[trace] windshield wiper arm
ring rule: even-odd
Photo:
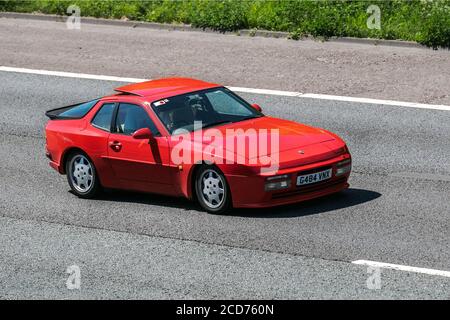
[[[227,120],[223,120],[225,121],[221,121],[213,123],[207,124],[203,126],[202,125],[202,129],[215,126],[218,125],[227,123],[231,123],[231,121]]]
[[[234,122],[238,122],[246,120],[258,118],[264,116],[262,115],[254,115],[250,116],[244,117]]]

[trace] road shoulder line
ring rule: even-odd
[[[450,106],[444,105],[424,104],[420,103],[389,100],[374,99],[370,98],[354,97],[320,94],[295,92],[278,90],[251,88],[227,86],[230,90],[238,92],[258,94],[275,95],[280,96],[305,98],[327,100],[362,103],[389,106],[395,106],[412,108],[436,110],[446,111],[450,111]],[[9,72],[54,76],[105,81],[111,81],[133,83],[148,81],[152,79],[146,79],[126,77],[99,75],[80,73],[34,69],[0,66],[0,71]]]
[[[372,267],[390,269],[409,272],[420,273],[437,276],[450,277],[450,271],[446,271],[434,269],[414,267],[410,266],[394,264],[380,262],[367,260],[357,260],[352,262],[353,264],[362,265]]]

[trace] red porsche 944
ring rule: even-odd
[[[46,154],[50,161],[50,166],[62,174],[66,174],[69,185],[75,195],[84,198],[93,198],[102,188],[122,189],[184,197],[198,201],[202,208],[211,213],[222,213],[234,206],[252,208],[267,207],[303,201],[341,191],[349,186],[347,182],[351,171],[351,156],[344,141],[329,131],[294,122],[264,115],[257,104],[250,104],[224,86],[188,78],[168,78],[127,85],[116,89],[117,93],[98,99],[49,111],[45,114],[50,118],[46,126]]]

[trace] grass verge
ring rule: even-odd
[[[80,7],[82,16],[88,16],[119,19],[125,17],[132,20],[165,23],[183,23],[202,28],[209,28],[220,31],[232,31],[240,29],[260,29],[290,32],[292,40],[308,36],[325,38],[334,37],[362,37],[384,39],[396,39],[414,41],[434,48],[441,47],[450,48],[450,0],[386,0],[382,1],[322,0],[155,0],[137,0],[133,1],[117,0],[64,0],[4,1],[0,2],[0,11],[25,12],[36,12],[65,15],[69,5],[75,4]],[[373,13],[366,12],[371,4],[380,8],[380,28],[368,28],[368,19],[373,22]]]

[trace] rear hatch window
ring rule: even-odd
[[[86,102],[82,103],[64,107],[50,110],[46,112],[46,116],[52,119],[79,119],[85,116],[95,105],[100,99],[96,99]]]

